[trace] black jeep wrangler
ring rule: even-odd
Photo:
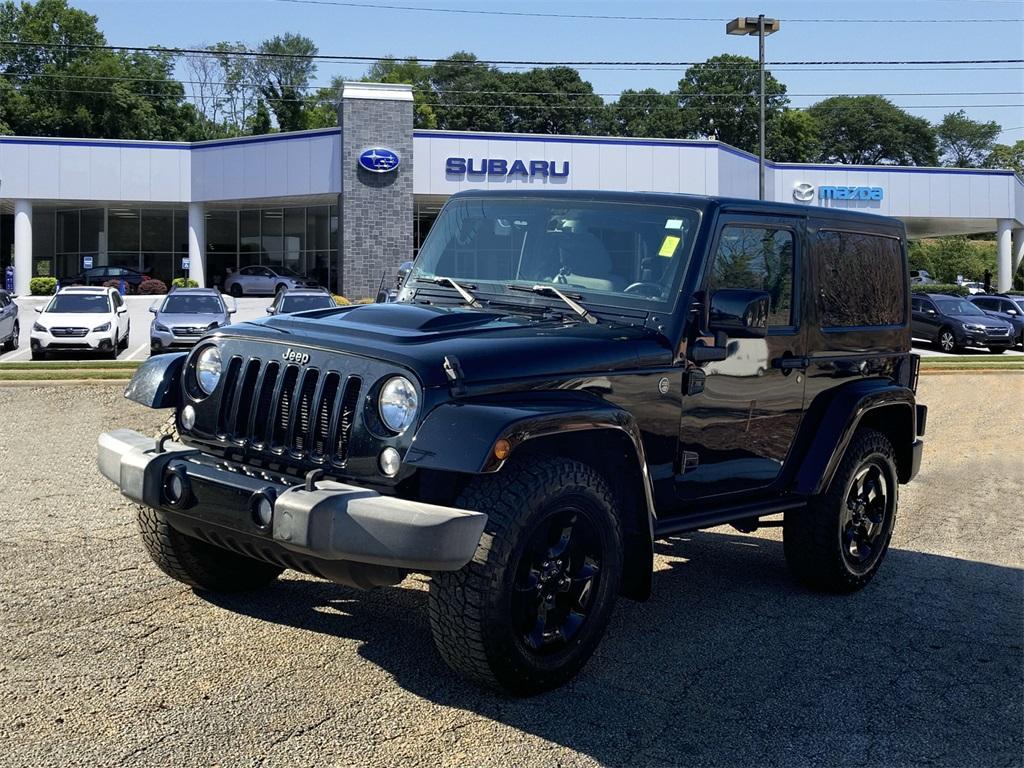
[[[410,571],[430,574],[429,613],[435,644],[448,665],[476,681],[523,695],[563,684],[581,669],[601,638],[618,595],[642,600],[650,593],[654,540],[727,523],[743,531],[781,524],[785,555],[795,577],[814,589],[846,593],[863,587],[879,568],[892,536],[899,488],[918,472],[927,409],[914,403],[919,359],[910,353],[910,301],[903,225],[891,219],[829,209],[677,195],[545,191],[460,193],[446,203],[395,302],[268,317],[215,330],[189,353],[152,359],[141,367],[126,390],[127,398],[153,408],[174,408],[178,436],[156,440],[128,430],[108,431],[99,438],[99,467],[138,507],[143,543],[163,572],[202,591],[265,587],[287,567],[358,588],[398,584]]]

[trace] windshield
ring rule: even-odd
[[[172,294],[166,298],[160,311],[169,314],[221,314],[224,310],[220,299],[212,295],[178,295]]]
[[[936,302],[941,312],[948,315],[975,315],[984,316],[984,312],[972,303],[968,301],[959,299],[937,299]]]
[[[280,276],[285,276],[299,278],[303,277],[291,269],[287,267],[280,266],[272,267],[273,272]]]
[[[56,295],[46,309],[46,313],[77,314],[102,314],[111,312],[109,298],[104,294],[85,294],[67,293]]]
[[[509,285],[551,285],[586,302],[652,308],[672,301],[692,246],[700,215],[696,210],[653,204],[595,202],[589,199],[493,198],[459,198],[447,204],[423,245],[406,288],[415,291],[424,282],[444,277],[475,286],[473,293],[504,292]]]
[[[279,306],[279,312],[286,313],[300,312],[310,310],[321,309],[335,306],[333,299],[329,296],[326,295],[322,296],[287,296],[283,298]]]

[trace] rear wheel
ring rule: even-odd
[[[137,518],[144,546],[151,559],[165,574],[196,589],[220,592],[235,592],[257,589],[268,585],[282,573],[282,568],[221,549],[184,535],[167,524],[155,509],[140,505],[137,510]]]
[[[20,326],[16,321],[13,328],[11,337],[3,344],[2,351],[8,351],[6,352],[17,350],[19,346]]]
[[[862,428],[855,434],[826,492],[811,499],[805,508],[786,513],[784,520],[784,551],[789,568],[799,580],[812,589],[843,593],[855,591],[867,584],[877,571],[887,551],[894,526],[898,494],[898,482],[892,445],[883,433]]]
[[[281,283],[276,286],[275,290],[275,294],[279,294],[286,290],[287,289],[287,285],[283,283]]]
[[[602,476],[586,464],[558,457],[535,457],[508,465],[500,474],[473,479],[457,502],[457,506],[487,512],[488,523],[473,561],[460,570],[432,575],[429,604],[432,633],[440,654],[453,669],[472,680],[517,695],[530,695],[559,686],[573,677],[589,659],[603,635],[617,596],[622,569],[622,537],[613,495]]]
[[[243,290],[240,284],[235,283],[230,286],[229,292],[233,297],[238,298],[243,297]]]

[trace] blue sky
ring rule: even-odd
[[[72,4],[99,16],[101,28],[112,44],[186,46],[229,40],[251,44],[288,30],[310,36],[325,54],[442,57],[463,48],[483,59],[699,61],[723,52],[756,56],[756,39],[724,35],[724,22],[623,21],[490,16],[298,4],[273,0],[72,0]],[[729,18],[763,12],[782,21],[781,31],[768,39],[767,60],[983,59],[1024,57],[1024,0],[860,0],[744,2],[636,0],[362,0],[366,2],[410,6],[578,14]],[[861,67],[788,70],[780,67],[772,71],[788,86],[793,106],[805,106],[831,94],[881,93],[910,111],[936,122],[946,113],[963,107],[973,119],[997,121],[1006,131],[999,139],[1005,143],[1024,138],[1024,107],[987,107],[981,105],[1024,105],[1024,69],[953,69],[907,68],[896,71]],[[608,101],[624,88],[673,88],[683,70],[580,69],[582,73]],[[318,78],[325,82],[337,73],[356,79],[365,68],[354,64],[319,63]],[[882,23],[801,22],[796,19],[877,19]],[[896,19],[954,19],[960,23],[892,23]],[[1002,23],[975,23],[969,19],[1008,19]]]

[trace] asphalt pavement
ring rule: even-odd
[[[597,654],[574,683],[543,696],[515,701],[465,683],[444,666],[430,642],[424,577],[412,577],[397,587],[363,593],[290,573],[263,593],[229,597],[198,594],[160,574],[141,549],[130,505],[95,470],[96,434],[120,425],[153,432],[165,416],[124,401],[120,385],[0,386],[0,548],[4,571],[0,608],[0,765],[5,766],[391,766],[566,766],[589,765],[787,766],[1020,766],[1024,757],[1024,528],[1024,469],[1018,448],[1024,440],[1024,374],[922,375],[919,396],[931,406],[924,463],[917,481],[903,488],[893,547],[876,579],[860,593],[844,597],[813,594],[796,585],[786,572],[777,528],[746,536],[724,527],[658,544],[653,598],[642,605],[621,599]]]

